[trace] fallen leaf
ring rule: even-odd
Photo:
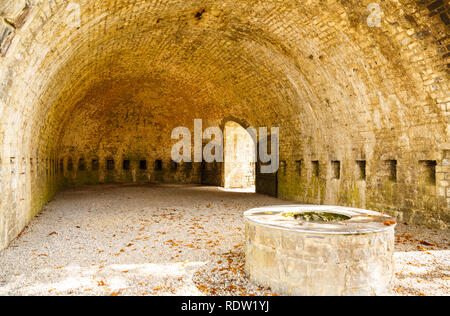
[[[424,248],[421,246],[417,246],[417,249],[424,252],[428,250]]]

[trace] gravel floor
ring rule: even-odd
[[[223,191],[213,187],[162,185],[135,186],[102,185],[78,187],[58,194],[7,249],[0,253],[0,295],[274,295],[267,289],[259,288],[248,281],[243,272],[244,261],[243,250],[244,231],[242,213],[247,209],[264,205],[289,204],[287,202],[256,194]],[[397,279],[393,291],[399,295],[450,295],[450,235],[449,231],[438,231],[415,226],[401,224],[398,228],[396,260]]]

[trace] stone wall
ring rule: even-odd
[[[450,205],[450,150],[445,150],[444,153],[443,158],[439,166],[437,166],[436,171],[436,177],[438,189],[438,195],[441,197],[445,197],[447,201],[447,204]]]
[[[172,145],[176,142],[171,139],[172,129],[178,126],[185,126],[193,130],[194,114],[181,115],[178,111],[187,112],[186,105],[178,101],[183,100],[188,104],[195,102],[189,100],[190,96],[180,91],[180,95],[171,94],[167,87],[158,80],[148,80],[144,83],[136,84],[132,81],[104,82],[102,86],[94,87],[79,103],[63,124],[65,128],[60,135],[58,154],[59,160],[62,165],[60,169],[65,185],[73,185],[85,183],[139,182],[201,183],[201,163],[173,163],[171,157]]]
[[[79,173],[58,177],[59,162],[78,161],[82,156],[87,163],[98,156],[101,170],[105,170],[106,160],[114,158],[117,168],[110,181],[132,180],[134,174],[119,169],[124,160],[129,160],[137,178],[159,177],[151,172],[140,172],[135,165],[144,158],[151,165],[162,159],[164,171],[170,160],[167,132],[179,125],[191,127],[195,118],[203,118],[205,127],[219,125],[225,117],[236,117],[254,126],[279,126],[281,133],[281,159],[285,164],[279,175],[278,192],[280,197],[306,202],[362,206],[392,213],[403,220],[447,228],[449,221],[447,153],[450,149],[449,129],[448,3],[441,1],[380,1],[381,27],[368,27],[368,6],[373,0],[282,1],[208,0],[183,1],[179,0],[101,0],[30,0],[0,1],[0,193],[0,248],[6,246],[53,195],[67,183],[84,183],[86,178]],[[162,177],[163,181],[198,182],[199,173],[192,177],[170,172]],[[359,176],[362,162],[366,164],[364,180]],[[337,160],[341,167],[340,178],[335,177]],[[391,177],[392,164],[396,165],[395,178]],[[435,166],[435,178],[430,174]]]

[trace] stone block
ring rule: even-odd
[[[9,24],[0,18],[0,55],[4,57],[9,48],[14,37],[15,33],[15,29]]]
[[[447,181],[439,181],[438,185],[442,187],[446,187],[449,186],[449,182]]]
[[[26,0],[2,0],[4,1],[0,1],[0,16],[2,16],[12,21],[21,14],[24,9],[26,5]]]
[[[292,251],[296,253],[303,253],[304,245],[304,240],[298,237],[295,233],[287,231],[282,234],[281,235],[281,248],[288,252]]]
[[[450,173],[450,166],[449,166],[440,165],[436,166],[436,172],[439,173]]]

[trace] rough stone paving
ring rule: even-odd
[[[194,118],[204,119],[204,126],[223,126],[230,120],[246,126],[280,127],[280,159],[282,167],[277,177],[256,177],[256,190],[268,190],[279,197],[309,203],[362,207],[392,214],[401,221],[448,229],[450,221],[450,169],[449,2],[440,0],[307,0],[194,0],[0,0],[0,250],[7,246],[58,191],[76,184],[157,181],[179,183],[202,183],[204,179],[200,163],[170,168],[171,130],[178,126],[192,127]],[[370,3],[380,4],[380,27],[368,27]],[[220,185],[223,179],[223,166],[216,164],[208,178],[209,184]]]
[[[0,295],[26,294],[31,295],[95,295],[277,295],[268,289],[262,289],[250,283],[243,273],[244,263],[244,223],[243,212],[254,207],[292,203],[257,194],[229,192],[213,187],[166,185],[103,185],[99,186],[84,186],[59,193],[6,250],[0,253]],[[397,229],[396,242],[396,275],[393,292],[399,295],[450,295],[450,235],[448,231],[433,230],[413,225],[400,224]]]

